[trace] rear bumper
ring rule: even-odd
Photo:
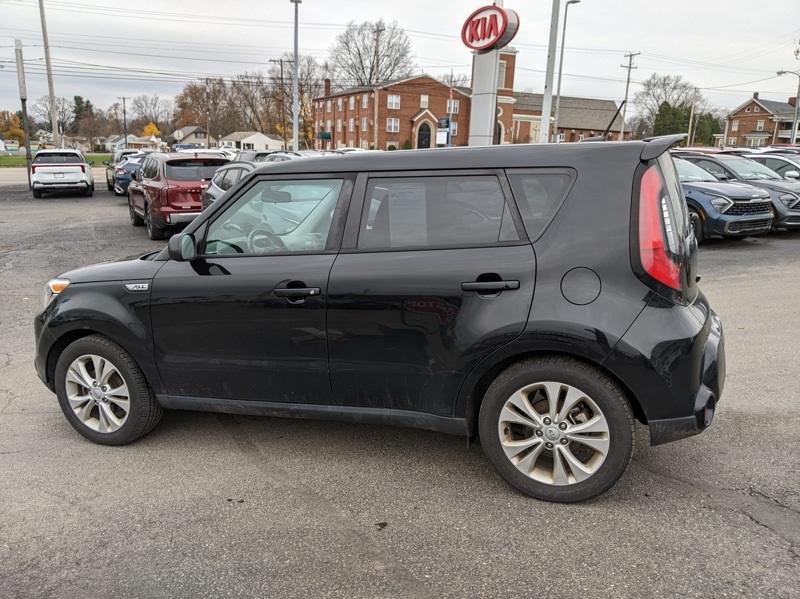
[[[725,374],[724,334],[720,320],[701,293],[692,305],[678,305],[659,296],[653,296],[604,363],[628,388],[641,410],[641,415],[650,429],[651,445],[658,445],[700,433],[711,424],[723,390]]]
[[[725,360],[724,341],[721,322],[718,316],[712,312],[710,331],[705,343],[701,368],[701,383],[693,398],[693,414],[681,417],[649,420],[651,445],[660,445],[698,434],[711,425],[724,385],[725,371]]]
[[[187,224],[193,221],[193,220],[202,213],[199,211],[195,212],[168,212],[164,214],[163,213],[165,224],[170,225],[174,225]]]
[[[55,190],[60,189],[82,189],[84,190],[90,187],[90,182],[87,180],[72,181],[66,180],[68,181],[49,181],[45,182],[37,181],[32,181],[32,187],[36,190],[46,190],[51,189]]]

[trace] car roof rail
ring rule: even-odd
[[[658,157],[674,145],[688,138],[686,133],[680,134],[676,134],[646,138],[643,140],[646,144],[640,156],[641,160],[650,160]]]

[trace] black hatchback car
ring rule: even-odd
[[[722,327],[697,284],[695,241],[669,147],[682,136],[635,142],[443,149],[346,155],[337,159],[294,160],[255,169],[158,252],[136,259],[95,265],[65,273],[47,284],[44,310],[35,318],[36,369],[74,428],[97,444],[126,445],[152,430],[166,408],[396,424],[479,438],[490,461],[510,484],[533,497],[564,502],[584,500],[604,492],[620,478],[632,455],[635,418],[649,426],[651,443],[660,444],[696,434],[710,425],[722,391],[725,372]]]

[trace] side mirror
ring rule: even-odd
[[[800,178],[800,171],[794,170],[789,170],[784,173],[784,177],[787,178],[795,179]]]
[[[720,172],[720,173],[714,175],[720,180],[729,180],[730,178],[728,174],[724,172]]]
[[[194,237],[190,234],[182,234],[184,233],[171,236],[168,242],[168,252],[170,259],[177,261],[190,261],[195,259],[197,255]]]

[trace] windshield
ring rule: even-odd
[[[718,156],[719,160],[736,173],[737,176],[743,179],[748,180],[782,179],[782,177],[767,167],[755,161],[740,157],[730,156]]]
[[[171,160],[166,163],[165,175],[167,179],[182,181],[191,181],[211,179],[218,168],[228,162],[226,159],[215,159],[207,158],[205,159],[185,159]]]
[[[705,170],[685,160],[675,158],[674,162],[678,172],[679,178],[681,182],[716,182],[718,179]]]

